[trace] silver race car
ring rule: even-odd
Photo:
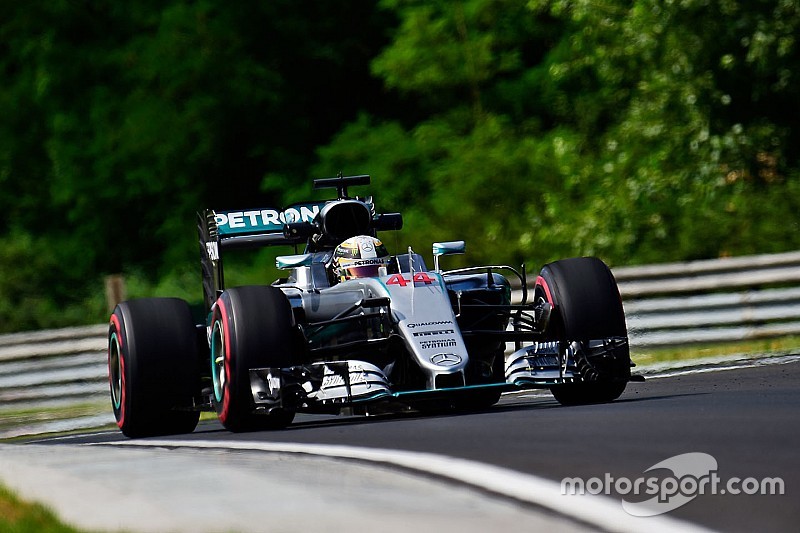
[[[267,209],[199,213],[198,222],[206,321],[196,325],[188,303],[175,298],[148,298],[123,302],[116,307],[110,320],[108,358],[112,407],[122,433],[133,437],[193,432],[202,410],[215,410],[221,423],[231,431],[286,428],[297,413],[372,413],[400,410],[432,411],[486,409],[498,402],[503,391],[547,387],[561,404],[606,403],[619,397],[632,377],[625,319],[617,285],[608,267],[600,259],[586,257],[561,260],[544,266],[531,286],[525,268],[497,265],[442,270],[442,257],[466,253],[463,240],[432,244],[432,269],[412,248],[391,257],[377,234],[402,228],[402,215],[377,213],[372,198],[350,197],[347,188],[369,184],[369,175],[314,180],[315,189],[335,188],[336,199],[295,205],[283,210]],[[287,274],[270,285],[226,287],[222,256],[230,249],[272,246],[294,247],[294,254],[278,256],[275,264]]]

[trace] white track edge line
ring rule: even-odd
[[[712,530],[664,515],[644,518],[630,515],[623,510],[621,503],[609,497],[589,495],[563,495],[560,484],[554,481],[504,468],[474,461],[430,453],[339,445],[291,443],[256,442],[154,439],[150,440],[85,444],[89,446],[111,446],[156,448],[217,449],[282,453],[293,453],[380,463],[438,476],[541,507],[605,530],[623,533],[637,533],[644,530],[655,533],[694,532],[707,532]]]
[[[694,367],[688,366],[683,366],[667,367],[653,374],[643,374],[647,380],[654,379],[660,379],[687,375],[753,368],[796,363],[800,360],[800,355],[794,354],[773,357],[745,359],[734,361],[727,365]]]

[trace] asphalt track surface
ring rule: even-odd
[[[718,476],[724,483],[732,478],[780,478],[785,486],[783,495],[709,494],[695,495],[687,504],[669,512],[667,516],[719,531],[798,531],[800,511],[800,356],[789,356],[753,366],[688,370],[650,378],[644,383],[631,383],[619,400],[609,404],[561,408],[548,393],[535,391],[505,395],[498,406],[480,413],[419,416],[414,413],[368,417],[331,417],[299,415],[292,426],[284,431],[231,434],[214,422],[203,422],[193,434],[170,438],[191,445],[192,441],[236,441],[242,443],[289,443],[341,445],[410,451],[459,458],[500,467],[560,482],[563,478],[635,479],[655,475],[646,471],[657,463],[681,454],[700,451],[716,458]],[[127,440],[118,433],[99,433],[39,442],[55,444],[113,443]],[[623,497],[613,493],[609,497],[618,501]],[[638,500],[629,494],[627,500]]]

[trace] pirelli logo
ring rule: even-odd
[[[454,334],[454,329],[448,329],[446,330],[436,330],[424,331],[414,332],[412,336],[416,337],[436,336],[441,335],[450,335]]]

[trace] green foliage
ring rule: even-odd
[[[369,51],[383,41],[384,14],[377,13],[368,2],[354,0],[339,2],[282,0],[233,8],[220,0],[155,2],[120,1],[78,6],[71,2],[25,3],[2,2],[0,10],[0,156],[0,237],[5,242],[28,236],[34,247],[23,259],[12,247],[0,259],[4,271],[19,271],[20,285],[5,282],[0,297],[0,330],[22,329],[77,320],[70,308],[83,309],[77,322],[97,322],[106,319],[105,305],[88,307],[86,301],[102,300],[103,275],[126,271],[141,287],[184,286],[176,269],[189,264],[197,270],[197,249],[194,212],[210,206],[218,209],[279,203],[278,197],[257,194],[264,174],[298,175],[307,169],[306,157],[346,119],[354,117],[360,104],[349,97],[379,90],[377,83],[369,83],[368,65]],[[353,77],[361,83],[350,94],[335,90]],[[359,32],[341,31],[344,20],[358,26]],[[176,294],[194,300],[200,286],[196,277],[197,290]]]
[[[386,240],[390,246],[426,251],[433,240],[466,239],[468,255],[450,259],[453,264],[489,262],[540,264],[560,257],[592,254],[618,265],[790,250],[800,248],[800,87],[797,31],[800,27],[800,3],[795,0],[718,1],[490,0],[275,1],[235,7],[217,0],[155,2],[122,0],[77,7],[71,2],[0,3],[0,238],[0,331],[104,320],[103,276],[121,271],[127,275],[129,296],[169,294],[200,302],[194,217],[196,209],[273,206],[311,198],[310,177],[370,173],[379,210],[404,212],[405,230]],[[226,274],[238,285],[274,274],[272,251],[233,261]]]
[[[79,273],[62,268],[58,251],[53,249],[47,239],[33,237],[27,233],[15,231],[0,239],[0,273],[0,296],[0,313],[2,330],[9,331],[34,328],[43,329],[87,323],[87,316],[95,322],[105,314],[106,301],[102,291],[75,294],[73,287],[82,285]],[[61,277],[64,271],[74,274],[68,278]]]
[[[365,129],[363,119],[343,131],[359,131],[362,146],[414,146],[415,160],[408,162],[409,149],[401,149],[405,167],[414,166],[416,175],[405,191],[426,187],[425,200],[392,207],[412,210],[417,234],[432,238],[466,237],[470,245],[467,261],[497,259],[539,263],[568,255],[594,254],[616,265],[790,250],[798,246],[797,153],[797,78],[798,56],[793,32],[800,20],[797,2],[661,2],[641,0],[632,3],[553,1],[507,2],[476,0],[464,2],[386,2],[402,20],[393,41],[373,62],[373,70],[390,86],[419,98],[424,117],[405,129],[405,139],[398,138],[397,126]],[[342,135],[320,151],[322,169],[333,165],[387,169],[398,167],[394,150],[362,155],[351,147],[353,135]],[[397,173],[393,172],[393,198],[404,204]],[[392,124],[373,117],[374,124]]]

